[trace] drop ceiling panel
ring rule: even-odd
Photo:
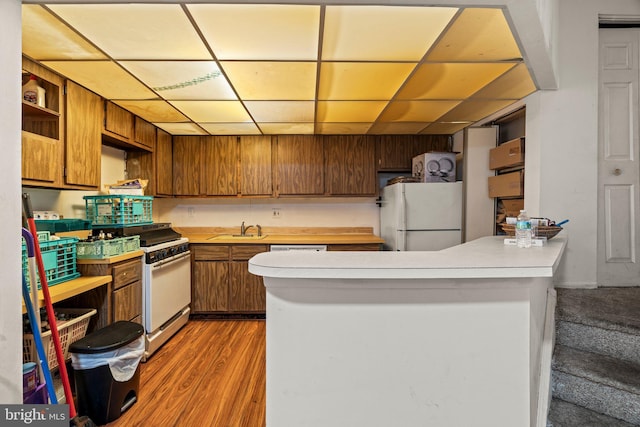
[[[195,122],[209,122],[214,123],[237,122],[252,122],[251,118],[243,106],[239,101],[172,101],[172,104]]]
[[[185,122],[189,119],[186,117],[167,102],[162,100],[114,100],[114,102],[123,108],[137,115],[150,122]]]
[[[374,122],[380,113],[387,105],[387,101],[319,101],[317,107],[317,122]]]
[[[163,98],[169,100],[237,100],[237,97],[215,61],[122,61],[121,63],[128,71],[137,76]]]
[[[360,134],[366,134],[371,126],[371,123],[316,123],[316,133],[320,134],[331,135],[338,135],[345,134],[343,135]]]
[[[311,101],[246,101],[245,106],[255,121],[262,123],[277,122],[306,123],[314,123],[315,102]]]
[[[520,64],[509,71],[489,84],[472,96],[472,98],[497,99],[511,99],[518,100],[523,98],[534,92],[536,89],[534,82],[532,80],[525,64]]]
[[[255,123],[200,123],[199,125],[206,130],[209,134],[214,135],[260,135],[261,133]]]
[[[208,133],[194,123],[168,123],[154,122],[153,124],[159,128],[173,135],[206,135]]]
[[[86,60],[107,59],[107,57],[94,46],[64,24],[39,5],[22,5],[22,51],[28,56],[37,60],[62,60],[73,59]]]
[[[471,125],[473,122],[462,122],[458,123],[433,123],[427,126],[420,134],[441,135],[450,135],[455,133]]]
[[[516,101],[512,100],[466,100],[438,120],[442,122],[462,122],[460,121],[474,122],[478,121],[488,116],[493,113],[502,109]]]
[[[420,66],[399,93],[397,99],[456,99],[461,100],[470,96],[514,66],[514,63],[428,63]]]
[[[314,123],[258,123],[263,133],[266,134],[276,135],[281,134],[314,134]]]
[[[221,65],[241,99],[248,100],[311,100],[315,99],[316,75],[317,65],[313,62],[231,62],[223,61]]]
[[[102,96],[107,99],[158,99],[157,95],[133,77],[114,62],[108,61],[41,61],[44,65]]]
[[[425,54],[458,10],[454,8],[422,7],[400,7],[390,8],[382,6],[327,6],[325,15],[322,60],[330,60],[395,61],[420,61]]]
[[[464,10],[447,31],[436,47],[429,53],[427,60],[432,61],[478,61],[483,62],[520,59],[522,56],[508,24],[501,9],[482,8],[472,8]]]
[[[204,44],[179,5],[175,4],[102,4],[68,5],[48,5],[54,12],[101,48],[114,59],[212,59]]]
[[[304,5],[278,5],[256,4],[244,5],[224,4],[187,5],[198,26],[219,60],[315,60],[317,56],[320,19],[320,6]]]
[[[416,134],[430,124],[426,122],[378,122],[372,126],[369,130],[369,134],[376,134],[380,135],[389,134]]]
[[[344,62],[321,63],[319,93],[318,100],[387,100],[394,96],[407,77],[415,67],[415,63],[366,63]]]
[[[380,122],[417,122],[415,121],[431,122],[435,121],[447,112],[456,106],[462,101],[397,101],[391,102],[380,118]]]

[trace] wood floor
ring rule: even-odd
[[[123,427],[146,426],[156,427],[189,426],[243,427],[260,427],[265,425],[265,320],[191,320],[181,330],[145,363],[141,363],[141,375],[138,401],[116,421],[109,423],[108,427]]]

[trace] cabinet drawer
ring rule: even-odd
[[[135,282],[114,291],[113,292],[113,305],[114,321],[125,320],[129,321],[141,315],[142,299],[142,284],[141,279]]]
[[[119,288],[130,283],[141,279],[142,271],[142,264],[140,259],[136,259],[136,260],[118,265],[114,265],[112,273],[113,279],[113,288],[114,290]]]
[[[247,260],[259,253],[265,252],[269,251],[267,245],[239,245],[231,247],[231,252],[232,260],[236,261],[241,260]]]
[[[229,246],[207,245],[192,245],[191,248],[195,261],[224,261],[229,259]]]

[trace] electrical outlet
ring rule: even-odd
[[[280,208],[273,208],[272,211],[272,218],[275,219],[280,219],[281,217],[281,212]]]

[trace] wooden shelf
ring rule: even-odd
[[[36,116],[44,118],[45,117],[50,117],[56,120],[59,118],[60,114],[59,112],[52,110],[48,108],[41,107],[36,104],[23,100],[22,99],[23,114],[30,116]]]
[[[107,284],[112,281],[112,277],[110,276],[82,276],[78,278],[49,287],[49,293],[51,298],[52,304],[62,301],[88,291]],[[38,304],[40,308],[45,304],[42,290],[38,290],[39,300]],[[26,313],[26,309],[23,301],[22,308],[22,314]]]

